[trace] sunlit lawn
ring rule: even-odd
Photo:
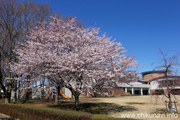
[[[92,108],[94,113],[95,113],[95,111],[103,113],[104,110],[104,113],[117,118],[121,118],[122,116],[120,115],[125,114],[134,114],[138,115],[139,113],[148,114],[165,114],[166,106],[164,101],[167,100],[164,96],[152,96],[148,95],[150,96],[126,96],[111,98],[81,98],[81,102],[90,103],[92,104],[93,103],[99,104],[100,107]],[[175,100],[177,103],[177,108],[180,112],[180,96],[174,96],[173,98],[173,102]],[[180,115],[179,113],[179,118],[177,119],[180,119]],[[149,119],[153,119],[153,118],[149,118]],[[158,118],[155,118],[154,119],[155,120]],[[148,118],[143,118],[146,119]],[[173,119],[172,117],[171,120]],[[169,117],[168,119],[170,119]]]

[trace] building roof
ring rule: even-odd
[[[150,80],[150,82],[153,81],[162,81],[167,79],[170,80],[176,80],[176,79],[180,80],[180,76],[163,76],[165,77],[160,77]]]
[[[117,83],[117,86],[120,87],[127,87],[140,88],[150,88],[150,85],[148,84],[143,84],[140,82],[131,82],[129,83]]]
[[[165,73],[167,71],[163,70],[160,70],[162,71],[151,71],[141,72],[142,75],[150,74],[157,73]]]
[[[148,81],[141,79],[143,80],[138,80],[138,82],[147,83]]]

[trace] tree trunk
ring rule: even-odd
[[[20,102],[21,98],[21,93],[20,89],[18,89],[18,99]],[[18,81],[18,88],[21,88],[20,87],[20,81]]]
[[[56,92],[55,104],[57,104],[58,106],[59,102],[59,98],[60,90],[60,86],[57,86],[56,89],[57,94]]]
[[[2,98],[1,89],[0,87],[0,100]]]
[[[5,98],[5,103],[10,103],[9,99],[7,98]]]
[[[14,104],[17,100],[17,81],[14,81],[14,86],[13,91],[14,95],[13,100]]]
[[[171,98],[171,94],[169,94],[169,101],[168,108],[171,113],[172,111],[172,103]]]
[[[5,89],[4,85],[1,85],[1,86],[3,89],[5,101],[5,103],[10,103],[11,101],[10,100],[11,94]]]
[[[79,107],[79,95],[75,95],[74,98],[75,96],[75,108],[77,112],[80,108]]]
[[[10,96],[11,96],[9,92],[8,92],[3,84],[0,84],[1,87],[4,93],[5,103],[10,103]]]
[[[11,93],[7,92],[5,94],[5,103],[11,103]]]
[[[41,97],[44,99],[45,94],[44,91],[44,87],[45,77],[42,81],[42,86],[43,88]]]
[[[17,100],[17,90],[14,90],[13,93],[14,93],[13,102],[14,104]]]
[[[29,96],[29,89],[26,93],[26,94],[25,98],[24,103],[28,102]]]
[[[75,91],[72,87],[64,86],[66,87],[70,90],[75,98],[75,108],[77,112],[80,108],[79,105],[79,97],[80,93],[77,91]]]
[[[0,65],[0,86],[3,91],[3,92],[5,99],[5,103],[10,103],[10,96],[7,89],[6,88],[3,83],[3,77],[2,70],[1,66],[2,68],[1,64]],[[1,52],[0,54],[0,63],[1,63],[2,59],[1,61]]]

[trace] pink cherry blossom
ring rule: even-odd
[[[11,63],[10,67],[12,71],[18,74],[23,74],[24,81],[27,75],[32,76],[29,84],[39,80],[35,77],[42,76],[49,76],[52,78],[56,77],[56,84],[62,84],[66,87],[70,89],[75,97],[80,95],[84,91],[92,89],[98,85],[106,85],[109,83],[113,83],[131,80],[137,76],[137,71],[129,71],[129,68],[136,68],[138,63],[133,60],[134,56],[129,56],[125,54],[126,50],[122,47],[121,43],[117,43],[109,37],[108,38],[105,34],[101,35],[99,33],[100,28],[89,28],[79,27],[76,23],[76,19],[74,18],[66,20],[60,18],[52,17],[49,22],[43,22],[38,25],[36,29],[32,29],[27,37],[27,42],[20,45],[23,47],[20,47],[15,51],[18,56],[17,57],[19,61],[16,63]]]

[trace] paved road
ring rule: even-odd
[[[0,113],[0,120],[15,120],[10,117],[10,116]]]

